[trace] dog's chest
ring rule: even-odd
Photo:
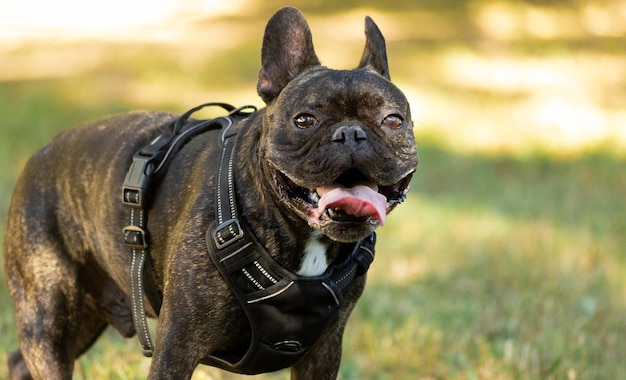
[[[324,273],[328,267],[327,252],[328,246],[321,241],[321,234],[315,231],[308,240],[304,250],[304,255],[299,269],[295,274],[306,277],[311,277],[318,276]]]

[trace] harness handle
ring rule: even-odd
[[[257,110],[256,106],[248,105],[236,108],[228,103],[209,102],[195,107],[186,112],[170,124],[171,131],[169,136],[158,148],[163,154],[153,173],[156,174],[166,165],[170,156],[181,148],[180,147],[192,137],[209,129],[216,129],[220,128],[224,130],[228,129],[233,123],[232,118],[245,118]],[[181,131],[189,122],[191,115],[207,107],[219,107],[224,109],[229,112],[227,117],[222,116],[212,119],[208,119],[200,121],[186,130],[182,132]],[[150,149],[163,135],[146,148]],[[244,110],[252,110],[249,112],[244,112]]]

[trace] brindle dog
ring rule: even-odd
[[[369,237],[393,207],[403,200],[418,162],[409,105],[403,93],[390,82],[384,38],[372,19],[366,18],[366,46],[356,70],[334,70],[321,66],[313,47],[310,29],[299,10],[284,7],[270,19],[265,32],[257,91],[267,106],[240,122],[233,164],[238,214],[256,240],[278,265],[302,281],[320,278],[345,258],[355,243]],[[130,304],[130,254],[120,231],[128,222],[128,212],[120,200],[122,185],[134,153],[154,140],[178,115],[160,112],[133,112],[94,122],[62,133],[29,160],[16,186],[9,211],[4,244],[6,271],[17,322],[21,347],[8,358],[11,379],[70,379],[76,358],[86,351],[109,324],[127,338],[135,334]],[[154,195],[148,218],[151,265],[162,300],[149,379],[189,379],[199,363],[214,364],[211,358],[224,353],[238,353],[250,343],[250,321],[207,252],[205,233],[215,218],[216,171],[221,152],[218,132],[209,131],[192,139],[173,158]],[[335,379],[340,367],[342,336],[346,322],[365,285],[365,275],[353,280],[336,314],[320,333],[321,337],[292,368],[292,379]],[[150,306],[147,314],[157,317]],[[254,368],[240,371],[254,374]]]

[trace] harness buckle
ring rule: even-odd
[[[126,175],[123,185],[122,203],[128,207],[141,208],[147,208],[147,201],[146,192],[150,178],[154,171],[154,165],[153,161],[156,156],[152,154],[148,155],[141,154],[143,152],[139,152],[133,156],[133,161]]]
[[[215,243],[217,249],[222,249],[239,240],[245,235],[238,219],[229,219],[216,227],[213,232],[212,236]]]
[[[145,230],[138,226],[129,225],[123,228],[124,239],[124,243],[130,248],[136,250],[143,250],[147,248],[146,234]]]

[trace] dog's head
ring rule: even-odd
[[[412,174],[416,169],[418,161],[409,104],[402,92],[390,82],[384,38],[375,23],[368,17],[365,24],[366,45],[358,67],[353,70],[334,70],[321,66],[313,47],[310,30],[302,14],[294,8],[282,8],[270,19],[265,32],[262,54],[262,64],[256,90],[268,106],[264,118],[261,144],[266,164],[274,179],[273,189],[285,204],[313,227],[332,239],[341,242],[352,242],[363,238],[384,222],[386,214],[405,198]]]

